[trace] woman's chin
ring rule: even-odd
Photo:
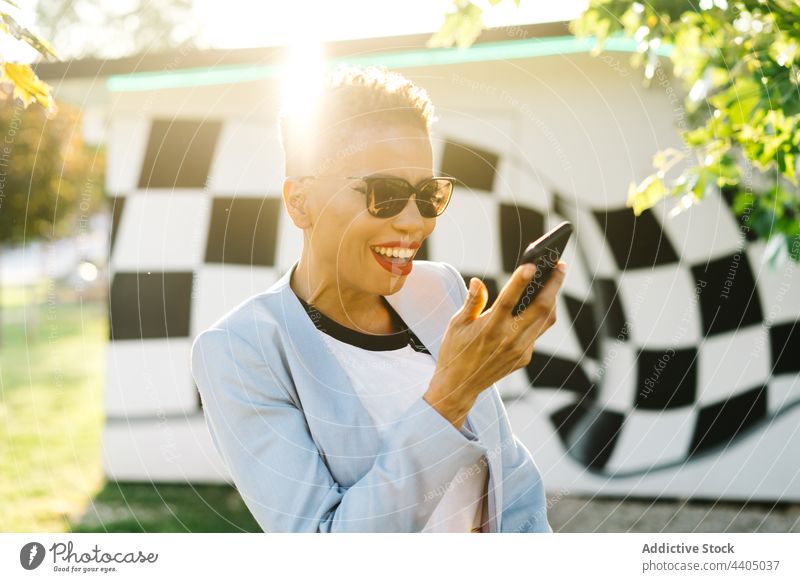
[[[390,295],[396,293],[402,289],[404,285],[408,275],[391,275],[388,280],[388,284],[385,287],[385,292],[381,295]]]

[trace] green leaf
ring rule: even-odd
[[[458,7],[457,11],[446,14],[443,26],[425,43],[429,48],[450,47],[455,43],[460,49],[472,45],[482,31],[484,25],[481,19],[482,9],[471,2]]]
[[[755,196],[753,193],[745,191],[739,191],[734,198],[732,208],[737,215],[741,215],[751,210],[755,204]]]
[[[752,113],[759,102],[761,89],[760,85],[751,77],[744,77],[735,79],[729,94],[730,99],[724,106],[728,117],[733,125],[737,126],[745,124],[751,119]]]
[[[800,49],[800,43],[795,39],[789,39],[783,34],[778,34],[769,49],[769,54],[775,61],[779,65],[791,69],[795,60],[798,56]]]
[[[629,187],[627,206],[632,208],[635,215],[638,216],[643,212],[653,206],[664,197],[668,195],[668,191],[662,179],[655,174],[649,176],[638,185],[631,183]]]

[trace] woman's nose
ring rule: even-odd
[[[395,224],[404,225],[406,224],[416,226],[423,226],[425,218],[420,213],[416,200],[416,192],[409,197],[409,198],[403,209],[395,218]]]

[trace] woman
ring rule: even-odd
[[[381,68],[342,67],[329,78],[312,112],[282,115],[281,128],[286,167],[283,195],[285,208],[305,238],[301,257],[273,286],[239,305],[194,339],[190,361],[212,438],[248,508],[266,532],[550,532],[542,477],[528,450],[513,434],[494,382],[529,363],[536,339],[555,321],[555,298],[565,276],[562,262],[538,297],[516,320],[510,312],[534,274],[519,267],[487,311],[488,290],[478,278],[471,279],[469,294],[460,274],[447,263],[414,260],[414,253],[434,229],[451,196],[453,179],[434,177],[430,130],[433,108],[425,92],[400,75]]]

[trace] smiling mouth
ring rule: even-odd
[[[381,258],[394,264],[400,265],[404,265],[410,262],[416,254],[417,249],[412,249],[400,247],[389,247],[371,246],[370,249]]]

